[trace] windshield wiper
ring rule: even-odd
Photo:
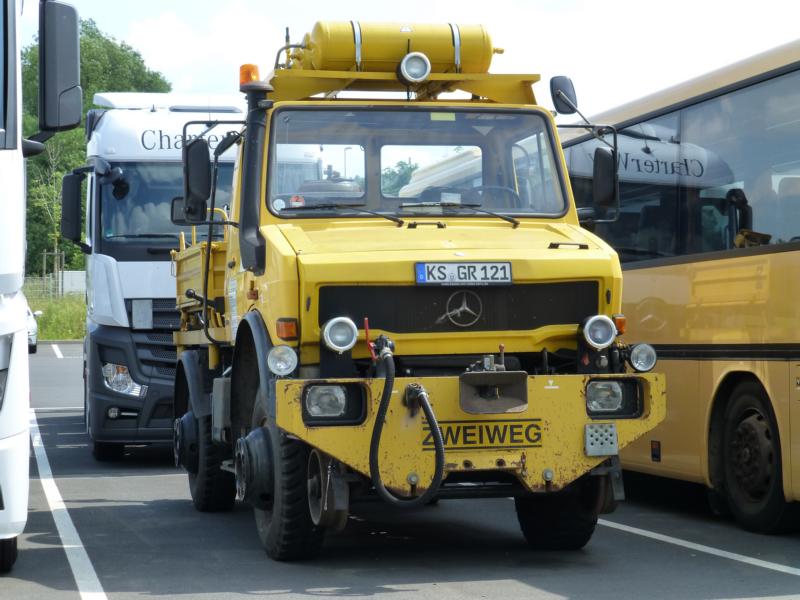
[[[484,209],[481,204],[471,203],[449,202],[410,202],[410,203],[401,203],[400,208],[436,207],[447,208],[466,208],[476,212],[490,215],[501,219],[508,222],[512,223],[514,228],[519,227],[520,221],[513,217]]]
[[[105,236],[105,239],[135,239],[148,238],[171,239],[177,240],[179,238],[178,234],[160,233],[129,233],[127,234],[117,234]]]
[[[325,204],[309,205],[288,207],[281,210],[280,212],[295,210],[305,211],[320,210],[329,210],[341,208],[345,208],[354,209],[360,212],[382,217],[395,223],[400,227],[404,224],[404,220],[395,216],[381,213],[364,208],[364,204],[354,203],[327,203]]]

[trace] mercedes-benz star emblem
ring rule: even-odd
[[[436,324],[441,324],[448,320],[455,326],[465,328],[474,325],[482,315],[483,307],[479,296],[474,292],[465,290],[455,292],[449,296],[446,305],[446,312],[437,319]]]

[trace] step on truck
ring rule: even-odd
[[[288,42],[278,53],[274,71],[263,81],[252,64],[241,67],[240,86],[249,106],[240,131],[231,206],[222,223],[209,221],[220,209],[213,183],[217,154],[201,136],[184,145],[184,196],[173,201],[172,219],[206,233],[207,242],[183,239],[174,254],[180,326],[174,337],[177,348],[174,444],[176,462],[187,471],[192,501],[199,511],[230,510],[237,498],[252,505],[258,535],[268,555],[277,560],[303,559],[319,551],[324,534],[344,528],[351,504],[370,495],[398,507],[413,507],[451,498],[513,497],[523,535],[535,548],[578,549],[590,541],[600,513],[610,512],[623,494],[618,451],[656,426],[665,416],[664,379],[652,371],[657,356],[648,344],[629,346],[622,342],[625,320],[620,311],[622,280],[618,257],[606,244],[579,225],[553,117],[536,103],[532,85],[539,76],[488,73],[494,48],[483,26],[378,24],[319,22],[300,44]],[[617,200],[614,147],[595,152],[595,219],[612,218]],[[550,84],[563,112],[577,111],[572,83],[561,77]]]
[[[203,134],[208,143],[216,149],[230,129],[224,122],[243,118],[244,104],[238,97],[149,93],[95,93],[93,100],[96,107],[86,113],[87,163],[63,178],[62,236],[78,245],[87,256],[87,309],[83,359],[85,423],[94,457],[101,461],[121,458],[125,444],[172,443],[173,386],[176,358],[172,335],[180,320],[175,305],[175,279],[171,269],[170,250],[175,247],[182,228],[173,224],[170,217],[171,200],[182,193],[181,151],[186,121],[201,122],[187,132],[187,136]],[[221,205],[229,203],[234,152],[221,156],[217,177],[217,192]]]

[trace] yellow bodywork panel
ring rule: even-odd
[[[592,457],[586,455],[584,447],[585,424],[615,422],[620,450],[650,430],[664,419],[666,407],[663,376],[656,374],[618,375],[568,375],[530,376],[527,380],[528,404],[522,411],[499,414],[469,414],[459,406],[459,377],[396,378],[379,452],[382,479],[387,487],[401,494],[412,494],[408,475],[417,474],[419,483],[412,493],[419,495],[433,478],[434,458],[432,435],[421,411],[412,416],[402,399],[406,385],[419,383],[426,389],[445,441],[446,472],[481,470],[505,471],[514,474],[526,488],[532,491],[556,490],[564,487],[605,460],[607,456]],[[367,415],[360,425],[308,426],[304,424],[302,414],[303,390],[312,381],[296,380],[279,380],[276,385],[276,420],[279,427],[369,477],[369,449],[373,426],[384,384],[384,379],[313,380],[314,384],[360,382],[366,389]],[[588,380],[603,378],[624,379],[637,378],[642,382],[643,412],[642,417],[630,419],[592,419],[587,416],[584,391]],[[543,475],[546,468],[553,472],[552,482],[548,486]]]

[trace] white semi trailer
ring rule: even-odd
[[[39,133],[28,139],[22,138],[22,120],[19,22],[22,6],[21,0],[0,0],[0,80],[4,81],[0,95],[0,257],[0,572],[9,571],[17,559],[17,538],[23,531],[27,518],[29,447],[29,385],[26,301],[22,293],[25,258],[25,222],[26,208],[24,158],[40,153],[44,148],[42,143],[58,131],[76,127],[80,123],[82,111],[82,91],[80,87],[78,15],[72,6],[53,0],[40,0],[39,42],[40,46],[39,79]]]

